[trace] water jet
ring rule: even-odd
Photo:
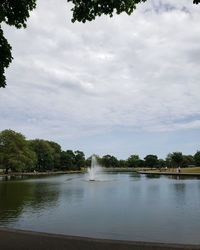
[[[96,179],[96,174],[98,167],[97,159],[95,155],[93,153],[91,160],[91,164],[90,168],[88,168],[89,177],[89,181],[95,181]]]

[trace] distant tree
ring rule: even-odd
[[[118,161],[116,157],[110,155],[106,155],[101,158],[101,163],[104,167],[108,168],[109,167],[114,167],[112,168],[118,167]]]
[[[85,156],[83,152],[82,151],[78,151],[78,150],[74,152],[75,154],[75,165],[76,169],[80,170],[81,168],[85,167]]]
[[[123,168],[129,167],[128,166],[128,165],[126,160],[119,160],[118,163],[118,167]]]
[[[53,157],[54,151],[50,145],[48,141],[43,140],[39,139],[34,139],[36,140],[30,140],[29,143],[30,148],[34,151],[37,157],[36,170],[40,171],[53,170],[54,163],[53,161]]]
[[[6,170],[6,174],[10,168],[13,171],[29,171],[33,169],[35,165],[36,161],[36,156],[34,152],[28,147],[28,144],[24,136],[20,133],[18,133],[12,130],[5,130],[1,132],[0,133],[0,164],[2,168]]]
[[[148,155],[144,158],[145,162],[145,166],[148,167],[152,168],[157,166],[158,162],[158,157],[155,155]]]
[[[142,168],[145,167],[145,161],[141,159],[140,159],[138,163],[138,168]]]
[[[166,158],[165,160],[166,164],[166,165],[168,168],[172,168],[173,167],[172,163],[172,159],[171,155],[173,154],[169,153]]]
[[[128,167],[133,168],[139,167],[140,161],[140,159],[138,155],[131,155],[127,160],[127,165]]]
[[[92,156],[88,157],[85,161],[85,165],[86,167],[90,167],[91,165]]]
[[[194,165],[195,164],[194,159],[195,158],[191,155],[183,155],[183,159],[182,166],[184,167],[188,167],[190,165]]]
[[[194,156],[194,159],[196,166],[200,166],[200,151],[197,151]]]
[[[164,168],[166,165],[166,164],[165,160],[161,159],[158,159],[158,164],[156,165],[160,168]]]
[[[99,165],[101,165],[101,159],[99,155],[93,155],[95,154],[92,155],[85,160],[85,165],[86,167],[90,167],[91,165],[92,157],[95,156],[96,160]]]
[[[53,168],[58,169],[60,168],[61,162],[60,164],[61,154],[61,147],[58,143],[51,141],[47,141],[50,145],[52,149],[53,166]]]
[[[73,151],[72,150],[68,150],[66,151],[62,151],[61,154],[61,166],[63,170],[71,170],[75,169],[75,155]]]
[[[171,155],[172,164],[176,167],[181,167],[183,162],[183,156],[181,152],[173,152]]]
[[[92,155],[85,160],[85,165],[86,167],[90,167],[92,163]],[[98,158],[99,158],[99,157],[98,156]]]
[[[68,160],[67,153],[65,151],[61,151],[60,164],[60,169],[65,170],[69,169],[68,168],[68,163],[67,165]]]

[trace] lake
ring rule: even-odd
[[[188,178],[178,179],[177,177],[163,176],[159,177],[141,175],[134,173],[106,173],[98,176],[98,181],[88,181],[88,174],[70,174],[53,176],[24,178],[16,178],[8,180],[4,178],[0,178],[0,226],[5,227],[23,229],[44,232],[71,235],[110,239],[156,242],[177,243],[200,244],[200,180]]]

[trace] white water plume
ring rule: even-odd
[[[89,179],[90,181],[94,181],[97,180],[97,171],[98,173],[101,172],[101,167],[98,163],[97,159],[95,155],[92,155],[91,163],[91,167],[89,168],[88,169]]]

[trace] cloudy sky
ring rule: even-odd
[[[151,0],[147,3],[139,5],[136,11],[130,16],[124,14],[110,18],[105,16],[87,24],[71,23],[71,5],[65,0],[38,0],[37,9],[31,13],[27,29],[21,30],[4,26],[5,34],[13,48],[14,61],[7,71],[7,89],[0,89],[0,130],[9,128],[23,133],[28,139],[39,138],[53,140],[61,144],[63,149],[79,149],[84,151],[87,157],[93,153],[101,155],[112,154],[125,160],[130,154],[138,154],[142,157],[148,154],[153,153],[164,158],[168,152],[181,151],[186,154],[194,154],[200,146],[200,6],[193,5],[191,0]]]

